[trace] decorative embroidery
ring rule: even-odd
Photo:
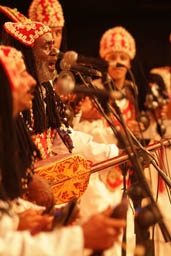
[[[55,154],[52,151],[53,142],[57,132],[68,149],[68,150],[71,154],[73,148],[73,144],[69,134],[71,133],[65,114],[66,109],[64,105],[58,96],[57,96],[54,91],[55,102],[56,108],[58,112],[60,119],[61,125],[59,128],[53,129],[49,127],[47,130],[40,134],[35,134],[34,129],[33,131],[34,124],[34,120],[32,107],[30,110],[31,121],[31,125],[29,125],[29,122],[25,122],[29,130],[32,135],[32,138],[34,142],[38,148],[41,154],[42,159],[45,159],[49,157],[51,157]],[[42,86],[40,91],[42,100],[45,100],[46,96],[46,91],[44,87]]]
[[[102,174],[99,174],[100,179],[103,181],[109,190],[114,191],[123,183],[123,178],[121,168],[120,170],[119,166],[116,166],[114,167],[110,170],[106,172],[106,175]]]
[[[79,198],[83,194],[87,187],[89,182],[90,172],[89,174],[90,167],[90,163],[82,156],[78,154],[74,154],[72,155],[66,156],[62,158],[56,157],[50,158],[45,161],[41,161],[36,164],[38,168],[35,168],[35,173],[39,174],[42,177],[48,180],[54,193],[55,198],[57,204],[65,203],[70,201],[75,197]]]
[[[101,57],[104,58],[106,54],[115,51],[120,51],[124,52],[129,55],[130,59],[132,59],[135,57],[136,51],[135,40],[127,30],[120,26],[119,26],[108,30],[104,33],[100,41],[100,50],[99,52]]]
[[[4,25],[5,30],[12,36],[18,40],[25,45],[27,45],[31,47],[33,47],[36,40],[43,35],[47,33],[51,33],[51,29],[43,24],[39,22],[28,22],[20,23],[6,22]]]
[[[7,46],[0,46],[0,61],[3,66],[6,73],[10,82],[10,84],[13,90],[15,90],[20,83],[18,81],[17,70],[16,72],[17,66],[15,65],[19,64],[23,65],[25,67],[24,61],[22,56],[21,52],[20,52],[14,48]]]
[[[11,21],[16,22],[25,22],[29,21],[29,19],[19,12],[16,8],[12,9],[8,7],[0,5],[0,12],[4,13],[7,17],[9,17]]]
[[[33,0],[30,6],[28,13],[28,17],[33,21],[37,21],[41,22],[46,25],[50,27],[56,27],[58,26],[63,27],[64,25],[64,20],[63,11],[60,3],[56,0]]]
[[[39,150],[41,155],[42,159],[47,159],[45,158],[52,157],[54,155],[52,151],[53,140],[54,140],[56,134],[56,130],[51,130],[51,128],[48,129],[48,130],[40,134],[38,134],[32,135],[32,138],[35,144]]]

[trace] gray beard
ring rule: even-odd
[[[38,80],[40,84],[45,83],[43,82],[48,82],[49,80],[53,80],[55,77],[57,72],[56,71],[55,69],[54,72],[49,72],[48,68],[47,63],[43,62],[44,63],[37,63],[36,67],[37,67]]]

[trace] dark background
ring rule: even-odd
[[[101,0],[59,0],[63,8],[65,19],[65,34],[67,37],[67,46],[69,50],[74,50],[84,55],[98,57],[99,46],[99,42],[102,35],[107,29],[120,25],[126,28],[134,37],[136,41],[137,49],[136,57],[133,63],[133,69],[138,86],[143,92],[148,72],[151,68],[161,66],[171,66],[171,44],[169,41],[169,36],[171,32],[171,0],[106,0],[99,1]],[[0,0],[1,4],[11,7],[15,7],[23,14],[27,15],[27,10],[32,0]]]
[[[170,51],[171,45],[169,42],[169,36],[171,32],[171,0],[119,0],[85,0],[87,1],[79,0],[60,0],[63,8],[65,19],[65,24],[67,35],[68,48],[73,49],[83,54],[94,56],[98,56],[99,42],[103,33],[108,29],[118,25],[124,26],[135,38],[137,46],[137,53],[145,64],[150,67],[156,66],[171,65]],[[27,15],[27,10],[32,0],[0,0],[1,4],[11,7],[15,7],[23,14]]]

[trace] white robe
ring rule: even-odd
[[[89,186],[81,198],[80,205],[80,213],[83,221],[87,220],[90,216],[96,213],[105,210],[109,206],[113,207],[117,205],[121,200],[123,192],[122,189],[123,185],[118,186],[114,191],[110,191],[106,186],[99,178],[99,173],[96,173],[91,176],[89,183]],[[109,145],[116,145],[116,139],[110,127],[106,127],[104,120],[99,119],[91,122],[85,120],[81,122],[77,122],[74,127],[75,130],[81,131],[85,133],[91,134],[93,141],[96,141],[96,145],[105,143],[106,147],[109,147]],[[133,253],[135,245],[134,222],[134,217],[131,209],[129,207],[127,217],[127,256],[133,256]],[[116,243],[113,247],[105,252],[105,256],[117,255],[117,256],[121,255],[121,245]],[[105,158],[107,159],[118,155],[118,151],[114,150]],[[106,175],[109,169],[108,168],[99,172],[102,175]],[[119,240],[122,241],[122,235]]]
[[[78,226],[67,227],[56,229],[50,232],[41,232],[33,237],[28,231],[18,231],[16,230],[18,223],[18,217],[13,213],[12,217],[6,214],[1,214],[0,219],[0,256],[32,256],[30,255],[38,256],[50,256],[54,255],[63,256],[67,255],[74,256],[81,256],[83,253],[84,242],[82,228]]]

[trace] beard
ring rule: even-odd
[[[56,76],[57,73],[56,70],[52,71],[49,71],[48,64],[48,62],[37,60],[36,63],[36,67],[38,76],[38,80],[40,84],[45,83],[43,82],[48,82],[49,80],[53,80]]]

